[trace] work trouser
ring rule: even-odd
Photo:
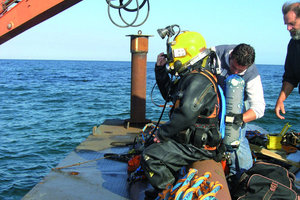
[[[165,142],[159,143],[155,143],[151,145],[145,149],[142,155],[141,164],[146,176],[153,187],[157,189],[165,189],[166,185],[170,183],[174,185],[176,181],[176,176],[179,172],[182,167],[191,164],[196,161],[201,160],[211,159],[215,157],[216,151],[211,151],[199,149],[190,144],[181,144],[171,140]]]
[[[253,160],[251,151],[248,140],[246,137],[247,124],[244,124],[244,125],[241,130],[240,139],[239,137],[240,144],[238,148],[231,152],[230,151],[231,155],[230,157],[231,161],[232,164],[229,167],[230,171],[230,175],[236,175],[238,179],[242,173],[247,170],[251,168],[253,164]]]

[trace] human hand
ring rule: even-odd
[[[158,137],[158,132],[160,131],[156,130],[153,136],[154,137],[153,141],[156,143],[160,143],[161,142],[159,138]]]
[[[286,118],[279,113],[281,112],[283,114],[285,114],[285,110],[283,101],[277,101],[275,108],[275,112],[277,117],[280,119],[284,119]]]
[[[161,142],[156,135],[153,141],[156,143],[160,143]]]
[[[156,65],[159,66],[165,66],[167,62],[166,56],[165,58],[163,51],[162,53],[160,53],[157,57],[157,61]]]
[[[244,123],[243,118],[243,114],[236,114],[229,112],[231,113],[228,113],[225,117],[225,123],[229,123],[239,125],[237,126],[242,127]]]

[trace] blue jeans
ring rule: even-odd
[[[242,173],[252,167],[253,163],[253,159],[252,156],[251,151],[248,140],[245,136],[246,132],[246,128],[247,124],[244,124],[244,125],[241,130],[240,135],[240,139],[239,137],[240,143],[239,147],[232,152],[230,152],[231,154],[231,158],[230,156],[231,162],[232,164],[229,166],[230,174],[236,174],[238,179]]]

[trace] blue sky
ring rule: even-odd
[[[247,43],[253,46],[256,51],[256,64],[274,64],[283,65],[285,60],[287,45],[290,39],[289,33],[284,25],[281,10],[284,0],[228,0],[224,1],[218,0],[211,0],[207,1],[199,0],[189,0],[185,1],[179,0],[150,0],[150,12],[149,17],[145,24],[141,26],[132,28],[120,28],[111,23],[108,16],[106,0],[83,0],[83,1],[40,24],[30,29],[0,46],[0,59],[48,59],[71,60],[98,60],[121,61],[130,61],[131,57],[130,48],[130,38],[126,35],[136,34],[140,29],[144,35],[154,35],[149,40],[149,44],[148,61],[155,61],[157,54],[166,50],[165,41],[160,38],[157,32],[157,28],[163,28],[169,25],[178,24],[182,30],[196,31],[202,34],[206,41],[208,47],[223,44],[230,44]],[[146,12],[146,6],[140,12],[139,22],[143,20]],[[130,22],[133,18],[133,14],[129,15],[124,12],[124,18]],[[121,23],[118,17],[113,15],[114,20]],[[113,9],[112,14],[117,13]],[[137,2],[133,0],[132,4]]]

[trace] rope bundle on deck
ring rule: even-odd
[[[204,175],[199,177],[197,174],[199,172],[195,169],[191,168],[188,173],[182,179],[178,180],[176,184],[174,186],[170,184],[167,185],[165,190],[161,193],[159,195],[156,199],[157,200],[167,200],[171,199],[178,200],[196,200],[194,199],[203,200],[212,200],[216,199],[216,193],[223,187],[218,181],[214,182],[209,182],[208,180],[211,176],[211,172],[206,172]]]

